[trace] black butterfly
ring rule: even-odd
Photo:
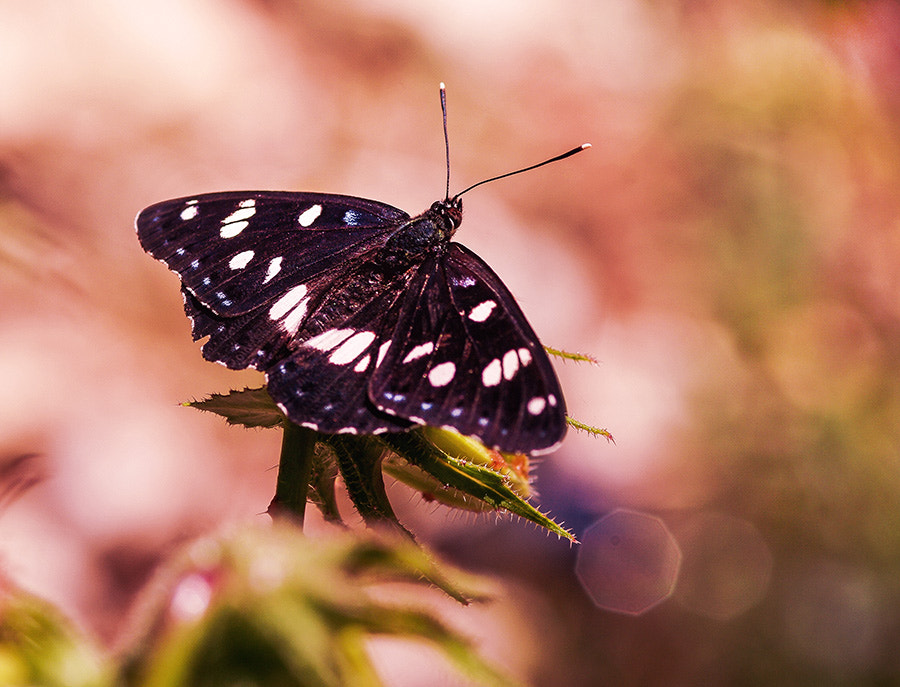
[[[418,424],[449,427],[506,452],[543,453],[557,446],[566,432],[565,405],[555,372],[538,339],[510,292],[485,262],[451,238],[462,220],[461,194],[449,197],[415,217],[387,204],[350,196],[316,193],[265,191],[207,193],[158,203],[142,210],[135,222],[143,249],[180,276],[187,315],[192,319],[194,341],[209,336],[202,348],[204,357],[233,369],[254,368],[265,372],[269,393],[292,422],[325,433],[374,433],[402,431]],[[586,144],[548,162],[576,153]]]

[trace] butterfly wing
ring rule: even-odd
[[[266,372],[270,394],[294,421],[329,432],[348,431],[370,432],[406,429],[410,423],[379,413],[367,399],[367,379],[376,362],[380,344],[393,330],[399,308],[394,303],[412,274],[382,269],[376,257],[387,238],[409,219],[408,213],[388,205],[355,197],[331,194],[256,191],[212,193],[166,201],[147,207],[136,220],[139,239],[145,250],[178,274],[195,341],[208,336],[202,348],[204,357],[233,369],[256,368]],[[351,351],[353,361],[344,361]]]
[[[301,283],[292,284],[269,301],[250,311],[237,315],[221,315],[206,306],[184,286],[183,291],[185,310],[191,320],[194,341],[209,337],[202,347],[203,357],[233,369],[253,368],[265,371],[273,362],[286,358],[294,348],[303,341],[331,328],[344,328],[361,304],[391,288],[387,283],[392,279],[382,270],[377,270],[372,262],[379,251],[375,248],[353,260],[338,262]],[[403,289],[402,282],[394,288]]]
[[[484,444],[509,452],[538,453],[552,450],[562,439],[566,430],[564,401],[555,372],[538,339],[515,300],[498,276],[476,254],[453,242],[445,250],[429,257],[408,285],[388,349],[369,384],[369,397],[380,411],[422,424],[450,427],[462,433],[477,436]]]
[[[215,315],[233,317],[246,314],[273,300],[290,289],[380,246],[410,215],[387,204],[354,197],[334,194],[253,191],[203,194],[158,203],[143,210],[135,221],[142,248],[179,275],[185,288],[199,304]]]
[[[367,434],[408,429],[411,423],[402,417],[394,417],[379,411],[368,398],[368,380],[386,351],[398,319],[402,294],[411,276],[411,272],[401,273],[383,281],[368,279],[364,273],[375,265],[365,261],[349,282],[355,285],[350,294],[335,285],[323,299],[322,312],[335,312],[338,306],[348,298],[352,300],[351,312],[338,318],[329,317],[327,327],[318,326],[318,333],[300,342],[292,341],[288,354],[275,360],[266,371],[268,391],[286,415],[298,424],[326,433],[342,433]]]
[[[317,303],[304,319],[300,333],[293,334],[272,322],[267,307],[233,318],[224,318],[211,312],[185,290],[185,305],[193,323],[195,340],[207,335],[209,339],[203,346],[204,357],[236,369],[251,367],[265,371],[269,394],[287,416],[297,424],[327,433],[375,433],[405,430],[411,425],[408,421],[381,413],[367,398],[368,379],[395,327],[399,310],[399,295],[408,280],[408,275],[399,275],[396,279],[370,288],[362,287],[349,291],[341,285],[346,281],[312,280],[310,287]],[[352,312],[341,315],[341,303],[352,299]],[[365,262],[356,269],[365,270]],[[309,331],[319,331],[311,337]]]

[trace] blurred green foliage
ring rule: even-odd
[[[41,687],[99,687],[110,684],[106,667],[97,648],[88,640],[50,604],[18,588],[7,580],[0,580],[0,684],[12,686],[34,685]]]
[[[124,662],[120,683],[145,687],[194,687],[231,685],[298,686],[381,685],[367,652],[366,639],[378,635],[422,641],[438,649],[456,667],[484,684],[511,684],[479,658],[472,647],[431,612],[402,603],[384,601],[377,590],[390,582],[422,587],[433,584],[455,597],[474,596],[472,581],[457,573],[446,574],[418,547],[407,541],[347,533],[321,542],[304,538],[294,526],[276,525],[270,528],[248,528],[221,538],[199,541],[167,568],[165,582],[157,586],[145,603],[144,625]]]
[[[382,636],[426,643],[443,654],[448,663],[479,685],[514,685],[514,681],[492,668],[468,641],[440,620],[435,612],[409,601],[409,590],[417,589],[417,599],[428,586],[459,599],[484,598],[472,578],[438,566],[424,551],[407,540],[377,535],[342,533],[320,542],[305,538],[297,528],[287,524],[247,528],[223,536],[197,541],[169,562],[143,594],[134,629],[126,635],[119,659],[103,658],[97,649],[46,603],[8,585],[0,600],[0,684],[47,687],[226,687],[230,685],[269,687],[378,687],[381,683],[366,646],[371,637]],[[384,591],[392,586],[400,590],[399,601],[387,601]]]

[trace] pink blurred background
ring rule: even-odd
[[[177,279],[141,251],[132,228],[135,213],[156,200],[206,191],[261,188],[329,191],[375,198],[417,214],[443,194],[444,166],[437,84],[447,82],[453,190],[590,141],[595,147],[573,159],[472,192],[457,239],[479,253],[509,285],[546,345],[593,354],[601,365],[558,364],[572,416],[612,431],[616,445],[572,432],[559,452],[539,462],[541,505],[579,534],[619,506],[660,517],[678,543],[684,560],[673,596],[637,618],[596,608],[574,577],[576,551],[520,522],[446,513],[399,486],[391,489],[398,514],[424,541],[461,566],[496,577],[505,595],[491,608],[447,610],[461,629],[482,639],[486,651],[535,685],[886,684],[900,679],[900,207],[900,10],[894,2],[496,2],[165,0],[156,3],[35,1],[0,5],[0,559],[5,575],[55,603],[104,643],[113,645],[137,591],[178,543],[235,522],[259,521],[274,490],[279,435],[231,428],[178,402],[262,381],[203,361],[182,311]],[[419,684],[394,661],[387,661],[390,684]]]

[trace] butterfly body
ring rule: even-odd
[[[425,212],[411,219],[399,227],[386,243],[384,257],[386,261],[395,260],[401,265],[404,261],[419,262],[427,252],[444,250],[462,221],[462,207],[460,199],[449,199],[444,201],[437,201]]]
[[[233,369],[254,368],[265,372],[269,393],[293,422],[326,433],[375,433],[405,430],[417,424],[444,426],[481,439],[485,444],[508,452],[539,453],[553,449],[561,440],[566,430],[564,402],[552,364],[511,294],[488,265],[468,249],[451,240],[463,217],[460,197],[438,201],[416,218],[385,203],[335,194],[253,191],[204,194],[156,203],[138,214],[136,225],[141,246],[179,276],[194,339],[208,338],[202,348],[204,357]]]

